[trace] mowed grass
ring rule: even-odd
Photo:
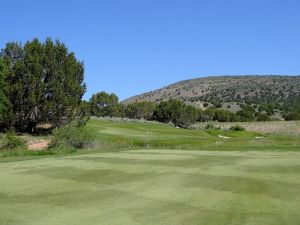
[[[87,129],[91,130],[96,139],[98,149],[114,149],[121,148],[125,149],[150,148],[160,149],[213,150],[218,150],[233,151],[231,150],[246,151],[256,150],[265,151],[276,150],[283,151],[300,151],[300,140],[299,135],[275,134],[266,134],[258,132],[248,131],[243,131],[237,132],[226,130],[211,130],[207,131],[201,130],[190,130],[177,128],[168,125],[155,123],[127,122],[115,122],[108,120],[103,120],[91,119],[87,125]]]
[[[89,154],[44,158],[22,161],[0,163],[0,225],[60,225],[64,224],[81,225],[134,225],[138,224],[173,225],[261,225],[300,224],[300,152],[261,152],[251,151],[245,152],[229,151],[161,150],[133,150],[118,152]]]

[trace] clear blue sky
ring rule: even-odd
[[[0,42],[2,49],[7,41],[19,41],[23,43],[36,37],[43,40],[47,37],[58,38],[66,44],[70,50],[75,52],[77,57],[85,63],[85,78],[88,88],[85,98],[89,98],[92,93],[103,90],[116,93],[121,99],[166,85],[180,80],[205,76],[218,75],[263,74],[300,74],[300,0],[148,0],[34,0],[1,0],[1,25]]]

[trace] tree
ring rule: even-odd
[[[183,127],[181,128],[186,128],[197,121],[198,117],[198,110],[194,107],[189,105],[185,105],[182,101],[176,100],[171,99],[171,100],[162,102],[157,106],[153,116],[158,121],[166,123],[171,122],[176,126]]]
[[[300,113],[296,112],[291,112],[287,114],[286,114],[283,116],[285,120],[289,121],[294,120],[300,120]]]
[[[240,121],[245,122],[254,121],[254,114],[253,116],[254,112],[253,111],[241,110],[240,110],[236,112],[237,117],[238,116]]]
[[[182,110],[181,113],[178,114],[176,120],[173,120],[173,123],[178,126],[183,128],[187,128],[192,124],[193,124],[197,121],[198,117],[198,110],[194,107],[189,105],[185,105]]]
[[[122,111],[122,107],[119,105],[118,104],[118,97],[113,93],[109,94],[103,91],[92,95],[91,100],[90,98],[91,109],[92,115],[97,116],[108,116],[112,117],[117,116],[122,114],[121,109]]]
[[[131,103],[126,106],[125,113],[126,117],[136,119],[143,119],[150,120],[153,116],[154,111],[156,107],[155,103],[148,101],[143,101],[139,102],[135,102]]]
[[[233,113],[227,110],[215,110],[215,114],[213,118],[213,120],[220,122],[233,122],[237,120],[236,115]]]
[[[23,46],[17,43],[8,43],[5,49],[1,50],[5,65],[8,69],[6,80],[8,87],[7,95],[12,105],[14,127],[18,130],[25,131],[32,131],[37,124],[46,122],[52,124],[53,128],[69,122],[74,118],[74,113],[81,103],[81,99],[86,90],[86,86],[83,82],[84,76],[84,67],[83,63],[77,60],[73,52],[70,53],[64,44],[58,41],[54,42],[49,38],[42,44],[38,39],[28,42]]]
[[[6,95],[7,89],[7,85],[5,79],[4,66],[3,61],[0,57],[0,131],[2,131],[10,125],[11,115],[11,108],[9,100]]]

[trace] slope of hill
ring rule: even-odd
[[[199,78],[195,79],[181,81],[162,88],[126,99],[124,103],[147,100],[159,103],[158,102],[170,99],[180,99],[187,103],[193,104],[202,109],[205,102],[210,104],[215,103],[222,103],[223,108],[227,108],[234,112],[239,109],[238,105],[242,103],[255,104],[274,103],[283,104],[296,101],[294,100],[300,96],[300,76],[285,76],[272,75],[268,76],[224,76]]]

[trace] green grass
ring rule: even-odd
[[[170,149],[221,150],[225,150],[229,151],[236,150],[240,151],[259,150],[279,150],[300,151],[300,136],[279,134],[266,134],[250,131],[244,131],[212,130],[207,131],[199,130],[191,130],[181,129],[162,124],[131,122],[114,122],[106,120],[97,120],[93,119],[88,123],[87,128],[95,134],[98,148],[106,149],[117,148],[131,149],[142,148]]]
[[[133,122],[116,122],[92,119],[85,128],[94,133],[96,141],[90,149],[79,150],[75,152],[71,149],[36,151],[0,151],[0,225],[59,225],[63,224],[82,225],[136,225],[140,224],[171,225],[241,225],[265,225],[300,224],[300,138],[296,135],[274,134],[264,134],[251,131],[205,130],[185,130],[162,124]],[[28,134],[25,139],[30,140]]]
[[[59,225],[63,224],[82,225],[135,225],[139,224],[172,225],[227,225],[235,224],[252,225],[261,224],[265,225],[300,224],[300,152],[241,152],[235,151],[225,152],[184,150],[152,150],[148,149],[118,152],[89,154],[44,158],[15,162],[0,163],[0,225]],[[179,131],[181,137],[186,135],[185,131]]]
[[[95,136],[95,140],[88,149],[75,150],[74,148],[63,147],[63,148],[40,151],[29,151],[25,149],[21,149],[9,151],[0,151],[0,162],[21,160],[54,155],[80,154],[93,152],[114,151],[133,149],[178,149],[182,150],[235,151],[300,151],[300,140],[299,135],[277,134],[268,134],[251,131],[245,131],[215,130],[190,130],[177,128],[168,125],[156,123],[128,122],[115,122],[108,120],[91,119],[88,123],[86,129]],[[51,140],[51,135],[38,137],[23,134],[22,138],[27,141],[40,139]]]

